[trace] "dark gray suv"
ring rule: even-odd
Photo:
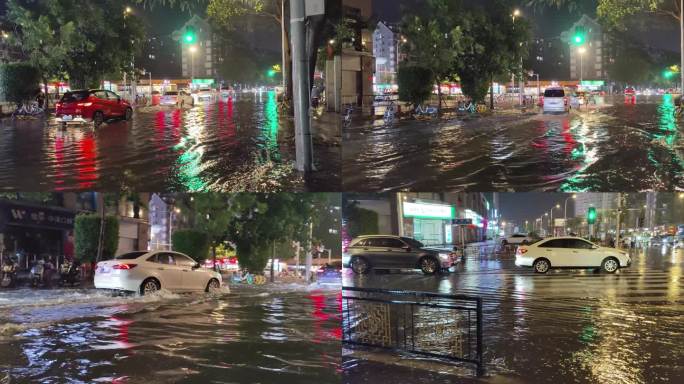
[[[354,238],[343,257],[344,266],[351,269],[358,274],[368,273],[372,269],[419,269],[426,274],[433,274],[443,269],[447,269],[455,264],[456,256],[451,252],[434,249],[429,249],[415,239],[390,235],[370,235]]]

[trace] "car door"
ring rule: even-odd
[[[125,112],[122,104],[118,95],[117,96],[114,92],[108,91],[106,91],[108,102],[109,100],[110,110],[111,116],[122,116]]]
[[[156,255],[154,267],[161,280],[162,288],[170,290],[180,290],[182,281],[180,268],[176,264],[175,260],[176,258],[175,254],[166,252],[161,252]]]
[[[565,243],[563,239],[552,239],[545,242],[539,245],[540,255],[534,255],[540,257],[544,257],[548,259],[551,263],[551,267],[563,267],[568,266],[568,256],[566,252]]]
[[[407,249],[408,245],[399,239],[395,238],[388,238],[382,238],[382,252],[387,263],[387,265],[393,268],[415,268],[416,264],[415,255],[415,250]]]
[[[386,248],[384,238],[379,237],[367,238],[362,247],[363,251],[372,266],[378,268],[391,268],[391,263],[387,256]]]
[[[106,91],[95,91],[93,94],[94,98],[93,99],[94,106],[94,110],[98,110],[103,112],[106,117],[111,116],[111,107]]]
[[[181,286],[183,290],[202,291],[205,289],[208,282],[208,277],[206,272],[201,268],[192,268],[198,263],[185,255],[176,253],[174,254],[176,263],[181,272]]]
[[[572,254],[573,261],[573,266],[582,267],[596,267],[600,266],[603,258],[602,252],[598,249],[594,248],[593,244],[581,239],[568,239],[567,241],[570,245],[567,247]]]

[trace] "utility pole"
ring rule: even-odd
[[[621,216],[623,204],[623,197],[622,193],[618,193],[618,205],[616,223],[616,248],[619,249],[621,248],[620,234],[621,228]]]
[[[309,172],[313,170],[313,156],[312,141],[310,125],[310,102],[308,66],[308,62],[306,48],[306,23],[305,0],[291,0],[290,5],[291,41],[293,64],[293,98],[295,121],[295,134],[296,166],[299,171],[304,172]]]

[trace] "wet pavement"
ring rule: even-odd
[[[344,285],[349,286],[412,290],[481,296],[483,300],[485,378],[474,378],[471,371],[452,373],[450,365],[432,359],[400,358],[382,351],[371,352],[345,349],[343,360],[343,382],[349,384],[383,382],[404,383],[615,383],[676,383],[684,376],[684,288],[684,249],[654,248],[632,251],[633,266],[611,275],[585,270],[556,270],[544,275],[536,274],[528,269],[514,267],[513,253],[500,253],[492,244],[468,248],[466,262],[450,275],[425,276],[418,272],[373,273],[366,276],[356,276],[347,269],[344,274]]]
[[[129,296],[119,297],[89,289],[36,290],[25,289],[0,290],[0,383],[93,383],[100,382],[123,383],[340,383],[340,289],[311,288],[295,286],[234,287],[230,293],[193,295],[179,295],[165,292],[147,297]]]
[[[41,120],[14,120],[7,118],[0,120],[0,189],[25,191],[54,190],[58,191],[127,189],[141,191],[270,191],[286,190],[338,191],[340,187],[340,160],[339,129],[334,126],[317,126],[314,136],[314,152],[318,171],[304,177],[294,170],[294,127],[292,119],[281,116],[274,91],[260,94],[243,94],[234,100],[230,99],[182,110],[168,107],[139,107],[130,122],[113,120],[97,129],[90,126],[74,126],[64,129]]]
[[[606,98],[609,105],[596,111],[556,115],[512,115],[508,114],[469,120],[419,121],[408,119],[386,125],[381,121],[358,121],[343,130],[343,190],[364,191],[410,190],[415,191],[461,190],[480,191],[632,191],[651,190],[670,191],[684,188],[684,122],[675,122],[673,97],[665,96],[639,96],[635,104],[626,103],[622,97]]]

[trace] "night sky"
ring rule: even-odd
[[[499,193],[499,207],[502,219],[519,225],[523,224],[526,219],[531,221],[549,211],[557,204],[561,204],[561,211],[557,210],[553,213],[558,217],[562,217],[565,199],[572,194],[554,193]],[[571,198],[567,205],[568,209],[568,217],[574,217],[573,203]]]

